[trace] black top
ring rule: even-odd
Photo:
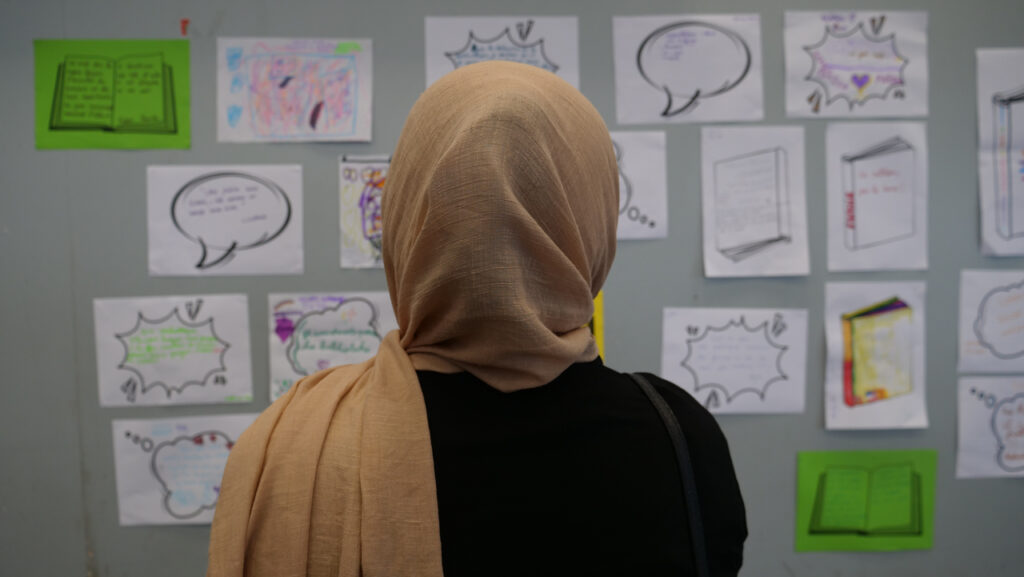
[[[629,377],[605,367],[599,360],[574,364],[547,386],[510,393],[499,392],[468,373],[446,374],[418,371],[427,409],[436,476],[443,564],[445,577],[482,576],[678,576],[695,574],[680,476],[670,438],[653,405]],[[744,507],[725,438],[713,417],[687,393],[666,380],[645,374],[675,412],[688,444],[695,473],[712,576],[735,576],[742,564],[743,543],[747,535]]]

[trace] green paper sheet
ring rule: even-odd
[[[796,551],[888,551],[932,548],[937,452],[932,450],[908,450],[904,451],[843,451],[799,452],[798,459],[796,532]]]
[[[186,149],[190,147],[190,80],[189,45],[187,40],[36,40],[34,44],[35,62],[35,99],[36,148],[41,149]]]

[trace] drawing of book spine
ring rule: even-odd
[[[842,173],[843,213],[845,246],[850,250],[858,250],[912,237],[915,231],[915,152],[912,145],[899,137],[894,137],[857,152],[841,156]]]
[[[1019,236],[1024,236],[1024,85],[1013,90],[993,95],[994,139],[993,143],[995,160],[995,209],[997,233],[1004,238],[1009,239]],[[1014,114],[1018,120],[1016,131],[1013,122]]]
[[[716,250],[736,263],[776,244],[789,241],[791,237],[790,226],[787,161],[785,149],[771,148],[721,160],[714,164],[715,183],[714,194],[714,221],[716,233]]]

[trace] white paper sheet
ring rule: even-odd
[[[302,274],[304,269],[303,239],[302,170],[301,165],[207,165],[203,166],[149,166],[147,172],[147,192],[149,272],[155,276],[194,276],[280,274]]]
[[[807,234],[803,127],[758,126],[754,127],[703,127],[701,133],[703,235],[704,270],[707,277],[730,277],[808,275],[810,267]]]
[[[852,282],[826,284],[825,305],[825,324],[827,351],[825,397],[826,429],[877,429],[926,428],[928,424],[925,397],[925,284],[921,282]],[[842,317],[868,307],[874,306],[893,298],[899,299],[905,306],[898,314],[873,317],[873,324],[854,325],[851,338],[843,333]],[[887,394],[870,386],[874,382],[893,389]],[[843,387],[847,378],[858,384],[856,388]]]
[[[256,419],[257,413],[140,420],[113,420],[112,425],[119,521],[121,526],[207,524],[212,522],[224,468],[230,451],[238,437]]]
[[[927,140],[923,123],[889,123],[833,123],[828,125],[826,137],[828,192],[828,267],[830,271],[898,269],[907,270],[927,269],[928,265],[928,180]]]
[[[871,11],[796,12],[786,11],[785,16],[786,113],[792,117],[868,117],[924,116],[928,114],[928,80],[927,39],[928,17],[927,12]]]
[[[633,239],[666,238],[668,233],[667,183],[666,168],[666,146],[665,133],[661,131],[628,132],[618,131],[611,133],[619,169],[619,216],[617,232],[617,239]]]
[[[383,190],[391,157],[343,157],[339,157],[339,198],[341,242],[340,249],[340,268],[383,268],[381,257],[382,225],[382,206]]]
[[[977,54],[978,111],[979,141],[978,147],[982,249],[984,253],[997,256],[1024,255],[1024,48],[978,49]]]
[[[217,104],[218,142],[370,141],[372,116],[372,43],[371,39],[303,38],[217,38]]]
[[[1002,378],[988,377],[960,378],[958,402],[958,446],[956,472],[956,478],[1003,477],[1024,477],[1024,377]]]
[[[760,120],[764,117],[760,28],[759,14],[691,14],[659,16],[613,17],[617,122],[621,124]]]
[[[578,17],[489,16],[485,17],[427,17],[425,23],[426,86],[459,67],[477,62],[491,60],[507,60],[534,65],[553,72],[574,86],[579,87]]]
[[[802,309],[665,308],[663,316],[662,376],[686,390],[713,413],[798,413],[804,411],[807,340],[807,311]]]
[[[384,336],[398,327],[387,292],[347,292],[343,293],[281,293],[269,295],[269,319],[270,395],[272,401],[281,396],[297,381],[306,376],[334,366],[363,362],[375,355]]]
[[[962,270],[961,274],[960,295],[959,358],[958,371],[968,373],[1024,373],[1024,271]]]
[[[93,304],[100,406],[122,406],[248,402],[252,400],[252,384],[247,299],[243,294],[205,295],[95,299]]]

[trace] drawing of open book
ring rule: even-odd
[[[841,156],[844,215],[845,245],[849,250],[857,250],[912,237],[915,232],[915,151],[911,144],[898,136],[878,143],[858,152]]]
[[[1012,90],[994,94],[992,98],[993,104],[995,173],[996,231],[1002,237],[1008,239],[1024,235],[1024,85]],[[1014,127],[1013,118],[1017,115],[1017,128]]]
[[[910,463],[885,465],[873,468],[850,466],[829,466],[820,474],[809,530],[811,534],[909,535],[921,535],[922,529],[921,478]]]
[[[114,59],[100,56],[68,55],[58,67],[54,96],[49,124],[50,130],[101,130],[115,132],[154,133],[177,133],[178,128],[176,119],[172,70],[164,61],[162,53],[132,55]]]
[[[786,152],[783,148],[771,148],[717,161],[714,165],[714,204],[716,239],[716,250],[736,263],[780,242],[787,242],[791,240]]]
[[[844,353],[843,362],[843,381],[844,403],[851,407],[867,403],[875,402],[910,393],[912,389],[913,335],[912,309],[900,298],[894,297],[841,316]]]

